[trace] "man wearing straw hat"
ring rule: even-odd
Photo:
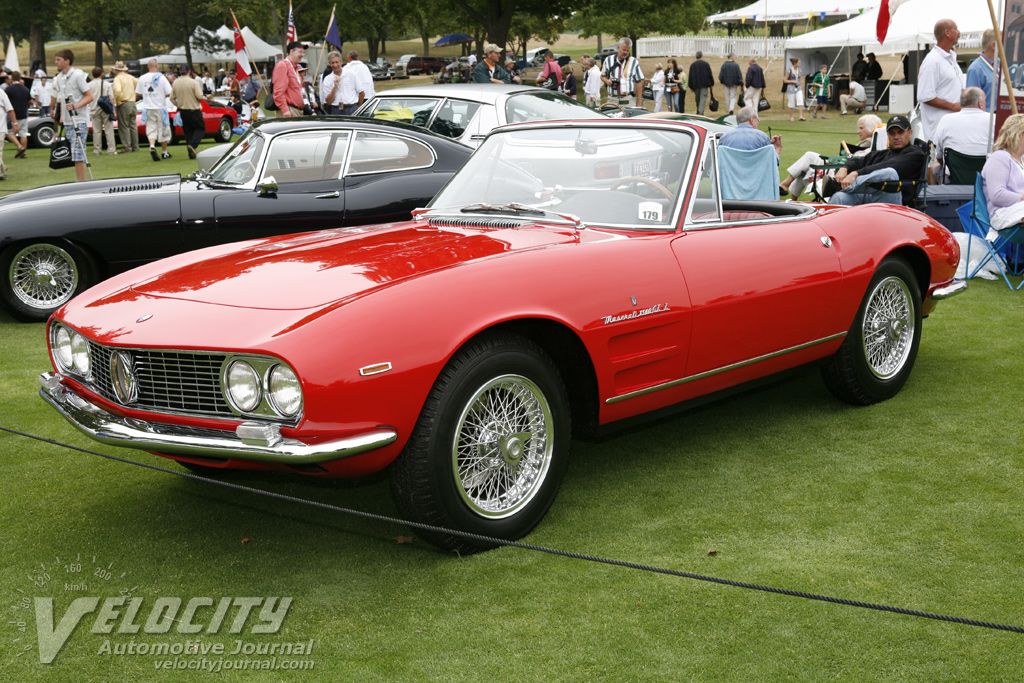
[[[139,152],[138,129],[134,123],[136,119],[136,95],[137,79],[129,73],[124,61],[117,61],[111,69],[116,73],[113,82],[113,91],[117,116],[119,123],[118,132],[122,147],[118,153]]]

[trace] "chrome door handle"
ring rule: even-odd
[[[333,192],[316,196],[316,199],[320,199],[337,198],[341,195],[340,191],[335,191]]]

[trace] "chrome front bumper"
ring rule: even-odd
[[[937,301],[949,298],[963,292],[968,288],[968,284],[966,280],[954,279],[948,286],[936,288],[931,294],[931,299]]]
[[[39,376],[41,397],[75,427],[94,440],[110,445],[176,455],[221,458],[233,458],[295,465],[316,463],[354,456],[395,442],[398,434],[393,429],[379,428],[341,439],[313,444],[307,444],[281,436],[277,424],[244,422],[232,432],[210,429],[199,429],[178,425],[150,422],[115,415],[90,402],[62,384],[58,373],[46,372]]]

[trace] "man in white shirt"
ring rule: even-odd
[[[956,55],[952,49],[960,38],[960,32],[955,22],[950,19],[941,19],[935,24],[934,33],[937,41],[923,61],[918,73],[918,102],[920,106],[924,140],[932,140],[937,126],[943,116],[960,110],[959,98],[964,86],[964,74],[956,60]]]
[[[841,115],[847,115],[849,108],[854,108],[859,114],[861,109],[865,106],[867,97],[865,90],[861,84],[855,81],[850,81],[850,93],[841,95],[840,97],[841,111]]]
[[[320,89],[320,98],[326,114],[331,115],[340,115],[343,106],[342,97],[342,55],[337,51],[332,51],[327,54],[328,65],[332,72],[323,78]]]
[[[149,72],[139,78],[135,91],[142,96],[140,109],[145,110],[146,132],[149,143],[150,154],[154,161],[171,158],[170,154],[167,149],[171,136],[170,122],[167,111],[167,98],[171,95],[172,87],[170,81],[158,71],[159,66],[156,59],[151,59],[148,64]],[[158,155],[155,146],[158,142],[162,147],[162,155]]]
[[[365,100],[371,98],[375,94],[372,75],[368,67],[359,60],[357,51],[353,50],[348,53],[349,62],[343,67],[342,92],[342,115],[352,115]]]
[[[44,72],[44,75],[36,77],[31,88],[30,95],[35,101],[40,110],[40,115],[45,116],[50,116],[51,94],[51,84],[47,81],[47,77]]]
[[[637,59],[631,55],[632,41],[629,37],[625,36],[619,40],[616,54],[605,58],[602,70],[602,82],[608,86],[608,95],[609,101],[613,101],[622,106],[637,106],[637,101],[642,103],[641,94],[644,77]]]
[[[960,111],[943,117],[938,124],[932,139],[936,152],[936,158],[943,161],[945,149],[952,149],[962,154],[974,156],[983,156],[988,153],[990,145],[990,124],[991,116],[986,109],[986,95],[980,88],[971,87],[964,90],[959,101],[961,107]],[[929,168],[928,175],[929,183],[934,184],[939,181],[935,176],[941,164],[937,162]]]
[[[85,147],[90,117],[89,112],[89,105],[92,101],[92,94],[88,88],[84,74],[81,70],[73,68],[74,55],[70,49],[60,49],[55,56],[55,63],[59,73],[54,77],[54,91],[57,95],[62,109],[61,120],[64,125],[65,134],[71,145],[72,159],[75,163],[77,180],[84,181],[86,174],[86,164]]]
[[[598,107],[601,103],[601,87],[603,83],[601,79],[601,68],[597,63],[596,59],[592,57],[588,58],[589,67],[585,81],[584,88],[584,92],[587,106]]]

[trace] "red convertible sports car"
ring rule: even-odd
[[[201,100],[201,106],[205,127],[205,135],[214,137],[217,141],[225,143],[231,141],[232,131],[237,125],[238,116],[235,110],[207,100]],[[146,136],[146,124],[140,112],[137,116],[137,121],[140,144],[144,144]],[[181,125],[173,125],[172,130],[172,141],[183,139],[184,133]],[[172,119],[178,111],[172,107],[169,114]]]
[[[426,208],[406,222],[259,239],[183,254],[124,273],[78,296],[50,317],[48,338],[53,370],[40,376],[42,396],[79,430],[104,443],[156,452],[194,469],[253,468],[350,477],[389,468],[396,502],[408,520],[490,537],[518,539],[538,524],[556,496],[574,435],[591,435],[631,420],[673,409],[798,366],[817,366],[836,397],[858,405],[889,399],[906,384],[918,351],[923,317],[967,285],[953,278],[959,257],[957,244],[945,227],[913,209],[880,204],[849,208],[766,201],[724,201],[720,198],[715,137],[699,124],[627,119],[516,124],[495,130]],[[488,547],[484,540],[420,531],[421,536],[442,547],[468,552]]]

